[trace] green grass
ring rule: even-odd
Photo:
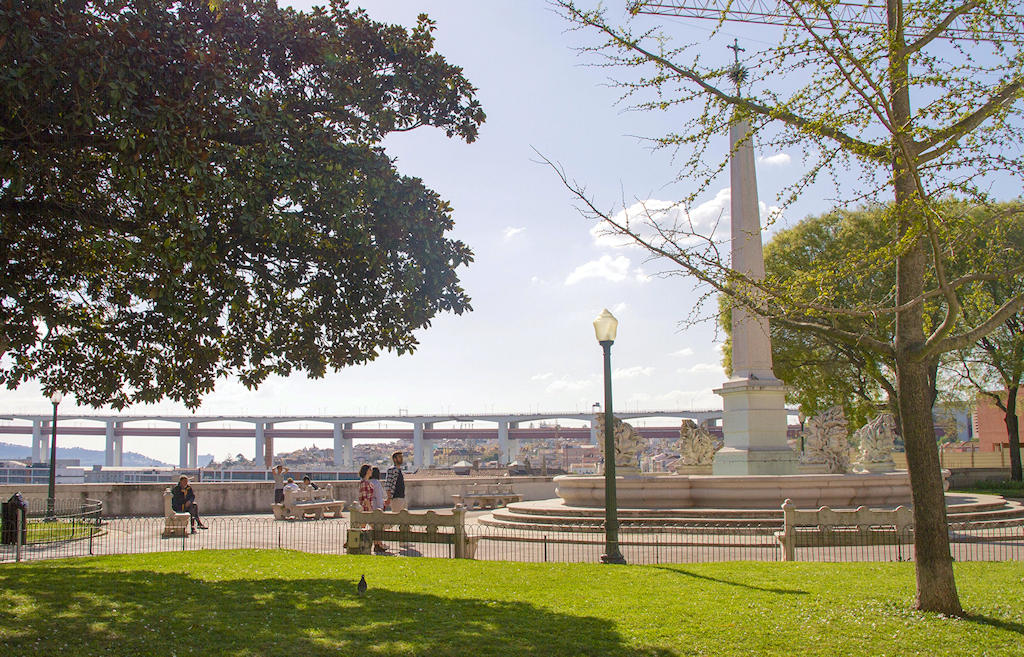
[[[97,527],[95,523],[76,521],[59,520],[48,522],[44,520],[29,520],[26,525],[26,542],[31,544],[36,543],[43,543],[84,538],[97,531]]]
[[[1024,482],[1009,480],[1002,481],[984,481],[978,482],[971,486],[957,489],[955,492],[976,493],[999,495],[1004,497],[1019,498],[1024,498]]]
[[[599,564],[532,564],[354,556],[323,556],[284,551],[245,550],[117,556],[0,566],[0,655],[204,655],[286,657],[358,655],[489,656],[535,657],[579,655],[622,657],[666,657],[676,655],[880,655],[1021,655],[1024,642],[1024,567],[1019,563],[957,563],[956,570],[962,602],[971,615],[962,620],[911,611],[914,583],[913,564],[734,563],[666,566],[603,566]],[[356,595],[356,582],[364,572],[370,587],[365,596]]]

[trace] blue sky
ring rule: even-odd
[[[658,137],[687,120],[679,111],[649,114],[628,111],[606,79],[615,72],[591,66],[572,48],[589,43],[587,33],[567,31],[567,24],[543,1],[366,0],[359,2],[374,19],[411,26],[421,11],[437,21],[436,49],[460,67],[475,86],[488,117],[477,142],[468,145],[428,129],[392,137],[386,145],[403,173],[420,177],[453,205],[456,225],[452,235],[472,246],[477,260],[459,274],[473,300],[474,312],[461,316],[443,315],[419,335],[421,346],[415,354],[399,357],[384,353],[377,361],[311,381],[301,374],[267,381],[259,390],[249,391],[235,381],[224,381],[206,399],[199,414],[260,414],[439,413],[527,412],[535,410],[583,411],[601,398],[601,353],[590,322],[606,306],[621,320],[613,355],[616,407],[634,409],[720,408],[720,399],[710,391],[724,381],[714,326],[709,324],[680,328],[697,299],[692,282],[682,277],[659,277],[667,265],[647,261],[643,252],[602,241],[574,208],[571,196],[548,166],[539,163],[536,151],[557,162],[608,208],[642,199],[673,200],[689,192],[692,181],[666,185],[677,176],[669,152],[651,150],[641,137]],[[760,201],[771,206],[780,187],[798,175],[799,153],[758,152]],[[0,393],[0,412],[44,413],[51,407],[34,385]],[[724,47],[735,35],[754,50],[771,31],[747,27],[742,31],[726,30],[702,57],[729,63],[733,54]],[[703,197],[700,214],[715,219],[728,210],[727,180],[722,179]],[[675,21],[670,31],[687,41],[705,41],[710,25]],[[828,209],[826,202],[804,201],[787,209],[786,221]],[[130,410],[137,413],[182,413],[183,406],[169,402]],[[202,452],[252,451],[251,444],[229,445],[199,446]],[[717,155],[727,152],[727,136],[722,134]],[[98,449],[102,441],[86,439],[79,444]],[[129,441],[125,449],[153,452]],[[166,457],[175,458],[177,446],[171,445]],[[75,411],[71,399],[60,408]]]

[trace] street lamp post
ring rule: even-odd
[[[605,481],[605,521],[606,549],[601,558],[602,563],[625,564],[625,560],[619,549],[618,532],[614,437],[614,422],[612,400],[610,350],[616,336],[618,321],[605,308],[593,323],[597,339],[603,350],[604,380],[605,447],[604,451],[605,457],[604,473]]]
[[[47,514],[46,518],[51,521],[55,519],[55,482],[56,466],[57,444],[57,424],[58,406],[62,399],[62,393],[55,391],[49,396],[53,406],[53,415],[51,435],[51,452],[49,461],[49,472],[47,506]]]

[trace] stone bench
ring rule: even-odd
[[[322,488],[293,491],[288,490],[284,491],[284,502],[271,505],[275,520],[300,519],[310,518],[323,519],[326,513],[330,513],[334,518],[340,518],[345,509],[345,502],[333,499],[333,492],[330,484]]]
[[[794,561],[796,547],[867,546],[909,544],[913,542],[913,509],[903,506],[890,510],[873,510],[862,506],[852,510],[834,510],[826,506],[813,510],[798,510],[790,499],[786,499],[782,506],[784,514],[784,530],[773,534],[782,546],[785,561]]]
[[[349,512],[350,527],[345,546],[347,554],[370,554],[373,542],[390,540],[405,543],[417,542],[424,543],[452,545],[455,558],[474,558],[478,537],[467,536],[465,525],[465,509],[459,506],[447,513],[432,511],[413,511],[405,510],[394,512],[379,510],[368,512],[361,511],[358,504],[354,503]],[[452,531],[439,531],[448,527]]]
[[[454,506],[462,505],[471,510],[477,508],[483,509],[488,508],[497,508],[515,502],[522,501],[522,495],[513,492],[508,484],[481,485],[475,484],[461,494],[452,495]]]
[[[162,538],[175,537],[183,537],[189,532],[190,519],[191,515],[186,512],[175,512],[172,508],[171,502],[173,494],[170,488],[166,488],[163,493],[165,522],[161,535]]]

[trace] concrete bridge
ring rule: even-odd
[[[58,420],[58,436],[105,436],[105,465],[121,466],[124,437],[146,437],[156,440],[179,439],[179,467],[197,468],[199,438],[250,438],[254,441],[256,460],[262,456],[267,468],[273,464],[275,438],[333,439],[335,466],[354,467],[352,449],[355,440],[411,440],[413,444],[412,465],[425,468],[433,463],[433,443],[447,439],[499,441],[501,464],[507,464],[518,451],[520,440],[536,440],[557,437],[598,443],[593,413],[554,412],[525,414],[443,415],[253,416],[71,415],[61,415]],[[32,462],[47,461],[52,430],[50,416],[11,414],[12,420],[30,423],[0,426],[0,435],[31,435]],[[659,410],[655,411],[616,412],[616,417],[626,421],[637,418],[687,418],[709,427],[722,418],[722,410]],[[638,427],[639,432],[646,438],[678,438],[678,424],[668,427]],[[589,427],[563,427],[525,428],[520,425],[532,422],[574,420],[589,423]],[[434,428],[449,421],[461,424],[492,423],[493,427]],[[357,428],[370,423],[407,424],[410,428]],[[322,424],[323,428],[289,428],[281,426],[296,423]],[[252,426],[237,428],[210,427],[206,425],[227,422]],[[139,426],[139,423],[163,422],[172,426],[154,428]],[[98,426],[70,425],[67,421],[90,422]]]

